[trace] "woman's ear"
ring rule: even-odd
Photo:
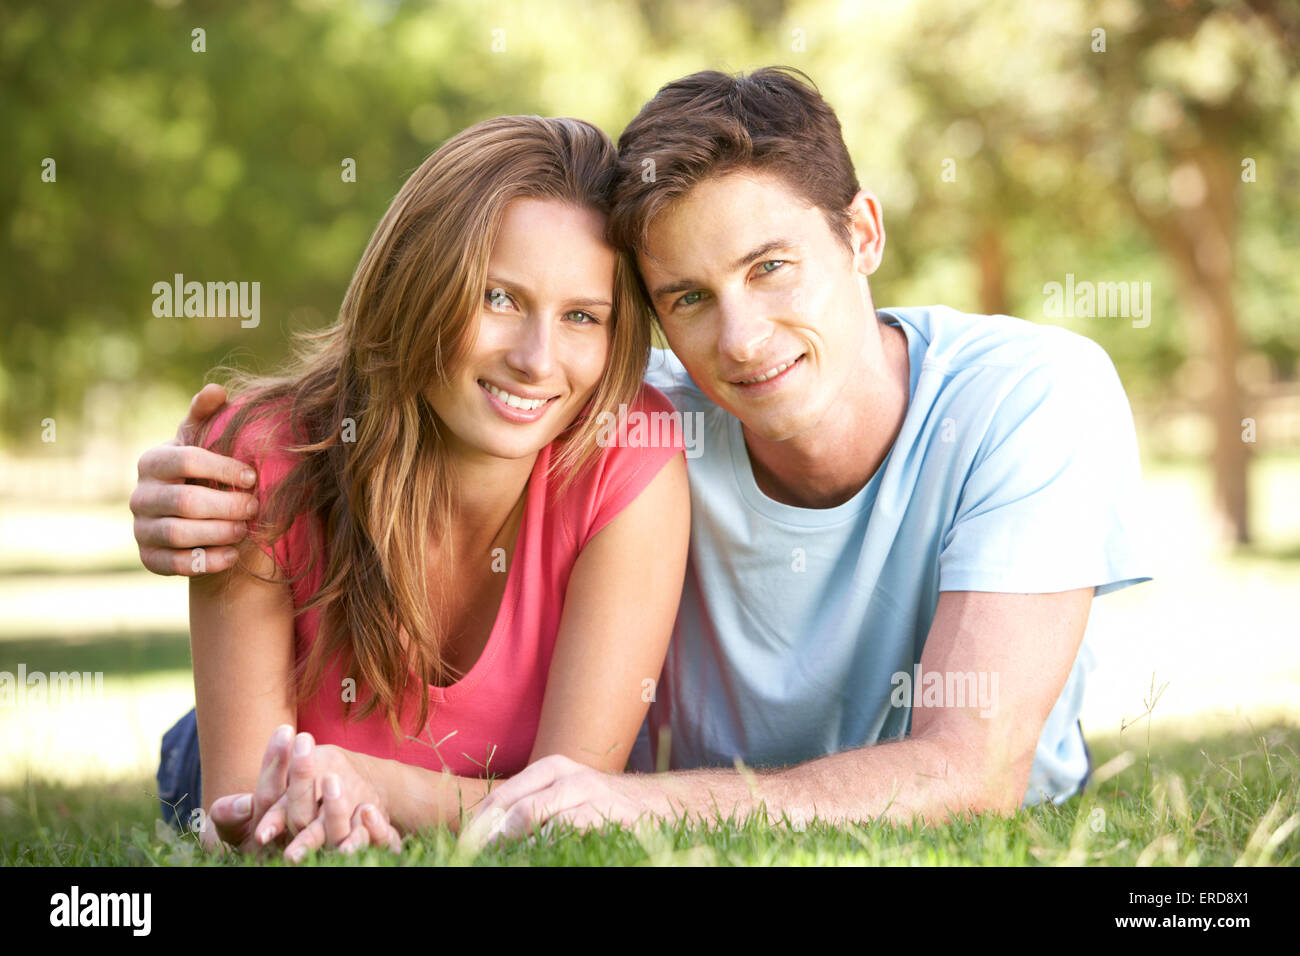
[[[885,233],[880,201],[870,190],[862,189],[855,195],[848,209],[850,218],[849,227],[850,244],[855,270],[865,276],[873,274],[882,262],[885,243]]]

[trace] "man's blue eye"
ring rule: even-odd
[[[698,297],[702,294],[698,291],[693,291],[685,294],[679,300],[679,304],[684,305],[694,305],[698,300]],[[696,298],[690,298],[694,296]]]
[[[761,271],[765,273],[769,273],[777,270],[774,268],[765,268],[768,266],[778,267],[785,264],[785,260],[769,260],[760,264]]]

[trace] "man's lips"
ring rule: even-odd
[[[749,388],[760,385],[765,385],[784,377],[802,362],[805,354],[801,354],[796,357],[778,362],[764,367],[760,367],[749,373],[737,377],[730,380],[730,384],[740,387]]]

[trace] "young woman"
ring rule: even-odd
[[[601,413],[627,403],[634,411],[671,412],[667,399],[641,383],[651,334],[632,263],[605,242],[605,190],[615,148],[597,128],[578,120],[505,117],[475,125],[440,147],[406,182],[372,236],[333,325],[283,378],[242,381],[239,398],[207,425],[201,444],[256,468],[258,520],[232,568],[192,580],[190,616],[206,846],[223,840],[247,849],[287,840],[290,860],[317,845],[353,847],[440,822],[455,827],[497,779],[553,752],[616,773],[626,763],[666,651],[684,575],[690,509],[681,448],[630,448],[599,441]],[[216,459],[198,449],[177,449],[176,478],[208,474]],[[193,484],[173,484],[174,495],[217,495]],[[184,749],[183,724],[163,747]],[[655,541],[654,561],[644,561],[646,540]]]

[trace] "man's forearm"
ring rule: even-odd
[[[769,822],[819,819],[838,822],[871,820],[882,816],[896,822],[910,822],[915,816],[937,822],[968,811],[1011,810],[1020,805],[1025,782],[1005,761],[994,764],[1004,769],[989,771],[987,763],[978,770],[973,759],[957,759],[958,747],[944,739],[910,739],[842,752],[774,771],[718,770],[683,771],[653,776],[662,794],[660,815],[703,817],[711,820],[735,815],[738,821],[757,814],[764,805]]]
[[[456,776],[448,772],[439,772],[389,759],[370,757],[369,761],[373,784],[383,796],[390,821],[403,834],[445,824],[455,832],[459,829],[463,810],[466,820],[488,792],[489,780]]]

